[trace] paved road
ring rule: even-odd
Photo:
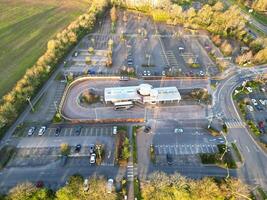
[[[194,119],[198,119],[205,118],[206,110],[204,106],[195,105],[191,105],[183,106],[179,104],[167,107],[163,107],[149,108],[145,109],[142,107],[136,106],[129,110],[123,111],[114,111],[113,106],[109,106],[102,104],[98,104],[97,106],[83,107],[78,103],[78,98],[81,93],[86,90],[90,89],[94,89],[98,94],[103,96],[104,88],[109,87],[127,86],[138,85],[142,83],[148,83],[154,86],[154,87],[175,86],[179,89],[180,88],[186,89],[191,88],[207,88],[209,81],[204,79],[197,79],[189,80],[183,79],[185,80],[172,80],[168,81],[156,80],[147,81],[139,80],[133,80],[124,82],[117,80],[108,81],[102,80],[86,80],[75,85],[70,89],[66,97],[63,105],[62,110],[63,115],[71,119],[75,119],[84,120],[92,119],[131,118],[136,118],[157,119],[161,118],[170,119],[176,118],[177,119],[187,119],[191,118]],[[195,111],[190,114],[190,110]]]
[[[263,188],[267,188],[267,172],[266,168],[267,164],[267,156],[265,152],[260,148],[256,142],[252,137],[245,126],[237,128],[232,129],[231,127],[229,130],[230,133],[227,138],[229,142],[236,141],[239,148],[244,157],[245,161],[243,166],[238,171],[238,176],[247,182],[251,184],[260,184]],[[229,119],[234,119],[241,120],[239,115],[236,109],[233,101],[231,96],[234,89],[239,85],[246,79],[250,79],[255,76],[255,72],[267,73],[267,67],[266,67],[262,67],[251,69],[238,70],[234,75],[227,78],[219,84],[217,90],[214,95],[215,99],[215,112],[222,112],[224,118]]]
[[[245,19],[247,19],[257,28],[266,34],[267,34],[267,26],[259,22],[252,16],[251,16],[247,13],[241,9],[241,11]],[[231,6],[233,4],[231,3],[227,0],[223,0],[223,1],[227,6]]]

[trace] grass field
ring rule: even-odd
[[[46,48],[47,41],[57,32],[63,28],[88,8],[90,0],[48,0],[44,1],[40,0],[0,0],[0,98],[11,89],[14,84],[23,76],[27,68],[31,67],[44,52]]]

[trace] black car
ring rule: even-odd
[[[75,152],[78,152],[76,153],[80,152],[81,148],[81,144],[77,144],[75,147]]]
[[[56,137],[57,136],[59,135],[61,131],[61,127],[57,127],[55,133]]]
[[[74,128],[76,135],[79,135],[81,132],[82,127],[81,126],[77,126]]]
[[[149,133],[151,131],[151,127],[150,126],[146,126],[144,130],[145,133]]]
[[[172,165],[173,163],[173,158],[171,154],[167,154],[166,157],[168,165]]]

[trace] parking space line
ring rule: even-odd
[[[100,129],[100,135],[103,136],[104,136],[104,128],[102,126]]]
[[[178,151],[177,146],[175,146],[174,151],[175,151],[175,155],[178,155]]]
[[[201,153],[205,153],[205,152],[202,147],[202,145],[200,145]]]
[[[207,151],[208,154],[209,152],[209,150],[206,144],[205,147]]]

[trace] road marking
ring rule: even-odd
[[[248,146],[246,146],[248,152],[250,152],[250,148],[249,150]]]

